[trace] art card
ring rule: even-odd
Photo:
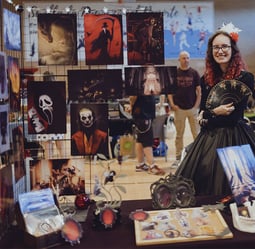
[[[0,154],[9,150],[10,148],[10,141],[9,124],[9,105],[7,104],[3,104],[5,105],[0,105]]]
[[[5,53],[0,51],[0,99],[7,99],[8,97],[8,93],[9,93],[8,89],[7,74],[7,68],[6,55]]]
[[[57,134],[66,133],[66,90],[64,81],[56,81],[52,82],[28,82],[27,89],[27,99],[28,129],[28,134]]]
[[[231,146],[217,149],[217,152],[220,159],[230,185],[234,198],[238,205],[242,205],[245,201],[254,200],[255,198],[255,170],[254,166],[255,164],[255,157],[250,145],[248,144],[238,146]]]
[[[20,97],[21,93],[20,92],[21,87],[20,86],[21,82],[20,71],[19,62],[18,58],[12,57],[13,56],[8,56],[7,59],[7,69],[9,82],[10,88],[10,109],[12,112],[16,112],[20,111],[20,103],[21,105]]]
[[[48,188],[58,191],[59,195],[75,195],[79,193],[85,193],[85,171],[86,163],[85,159],[52,159],[48,160],[45,159],[41,160],[28,160],[27,170],[29,173],[27,173],[29,186],[28,187],[31,191],[36,190]]]
[[[4,45],[7,50],[10,50],[21,51],[21,34],[20,32],[21,28],[20,15],[17,13],[15,13],[5,8],[3,8],[3,14],[4,34]]]
[[[82,101],[91,102],[99,102],[121,98],[123,97],[123,86],[122,73],[121,69],[93,69],[89,70],[68,70],[68,91],[69,101],[75,101],[84,102]]]
[[[172,85],[176,84],[177,78],[177,66],[155,66],[149,65],[142,67],[129,67],[125,68],[125,94],[130,96],[131,95],[137,96],[138,95],[155,95],[168,94],[169,90]]]
[[[39,65],[77,65],[77,25],[76,14],[38,14],[38,56],[38,60]]]
[[[123,64],[123,52],[122,15],[114,15],[104,14],[100,15],[90,14],[86,14],[84,17],[84,29],[85,47],[86,65],[102,65],[119,64]]]
[[[127,43],[128,61],[128,65],[134,65],[157,64],[164,64],[164,33],[163,16],[163,12],[143,13],[138,13],[135,12],[131,13],[127,13],[126,16]]]
[[[109,154],[108,146],[108,129],[109,125],[108,118],[108,105],[103,103],[101,104],[86,103],[82,104],[71,104],[70,112],[71,118],[71,155],[91,155],[102,154],[106,156],[110,155]]]

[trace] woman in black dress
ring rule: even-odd
[[[206,59],[206,63],[205,72],[201,79],[201,83],[202,95],[200,111],[198,121],[201,127],[201,132],[190,147],[187,153],[176,172],[176,175],[180,175],[193,181],[196,195],[227,195],[232,194],[229,183],[220,160],[217,154],[217,148],[221,148],[238,145],[249,144],[254,154],[255,152],[255,136],[254,132],[243,119],[245,110],[247,106],[248,96],[243,97],[239,103],[232,101],[222,103],[210,109],[208,106],[209,102],[208,97],[211,90],[218,82],[223,82],[223,85],[228,83],[230,84],[235,80],[243,82],[248,88],[251,94],[254,94],[254,75],[246,70],[246,67],[236,43],[238,39],[238,34],[224,31],[220,29],[209,38]],[[222,94],[226,95],[226,91],[222,91]],[[225,98],[222,96],[217,96],[221,99]]]

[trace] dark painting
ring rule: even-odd
[[[163,17],[163,13],[127,13],[126,17],[127,33],[127,40],[128,60],[128,64],[131,65],[158,64],[164,64],[164,36]]]
[[[91,102],[95,102],[102,101],[111,100],[119,98],[122,98],[123,90],[123,85],[122,74],[121,69],[93,69],[91,70],[68,70],[68,92],[70,101],[75,101],[84,102],[82,101]]]
[[[155,66],[149,65],[142,67],[129,67],[125,68],[125,91],[126,95],[155,95],[168,94],[170,87],[175,84],[177,79],[177,66]]]
[[[76,14],[38,14],[38,60],[39,65],[77,65],[77,25]]]
[[[20,83],[21,85],[20,71],[18,58],[17,58],[9,56],[7,58],[7,68],[9,81],[10,89],[10,110],[14,112],[20,111]]]
[[[122,15],[111,15],[105,14],[101,15],[87,14],[84,17],[84,27],[85,47],[86,65],[100,65],[119,64],[123,64],[123,43],[122,36],[123,38],[122,29]]]
[[[65,82],[59,81],[55,81],[53,82],[28,82],[27,88],[28,98],[27,115],[28,113],[28,134],[47,134],[66,133],[66,97]]]
[[[103,103],[101,104],[95,104],[91,103],[85,104],[71,104],[71,141],[71,155],[91,155],[102,154],[106,156],[109,154],[108,147],[108,126],[109,128],[108,119],[108,104]]]

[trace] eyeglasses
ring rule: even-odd
[[[215,52],[219,52],[221,49],[223,52],[227,52],[231,47],[230,45],[225,45],[227,44],[220,46],[216,45],[212,46],[212,47]]]

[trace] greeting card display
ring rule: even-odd
[[[52,191],[50,188],[24,193],[19,195],[19,204],[22,215],[25,223],[26,231],[30,234],[36,237],[39,237],[43,235],[51,233],[56,232],[61,229],[64,223],[63,215],[61,215],[55,203]]]
[[[178,208],[169,210],[152,211],[148,211],[146,216],[142,220],[138,219],[134,219],[135,231],[136,245],[140,246],[184,242],[188,242],[204,240],[211,240],[232,238],[233,235],[222,216],[218,210],[213,210],[206,211],[200,207],[195,208],[188,208],[182,209]]]

